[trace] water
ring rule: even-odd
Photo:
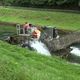
[[[32,41],[30,41],[30,46],[34,49],[39,53],[47,56],[50,56],[50,53],[48,49],[45,44],[40,41],[34,40]]]
[[[69,60],[74,63],[79,63],[80,65],[80,44],[76,45],[78,44],[74,45],[69,48],[73,49],[70,51],[70,53],[71,54]]]
[[[76,56],[80,56],[80,47],[73,46],[69,47],[72,49],[70,53]]]
[[[0,33],[0,40],[4,40],[15,33],[11,32],[2,32],[4,33]]]

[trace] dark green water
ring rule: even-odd
[[[0,40],[3,40],[10,36],[14,35],[14,33],[12,32],[2,32],[4,33],[0,33]]]

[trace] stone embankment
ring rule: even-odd
[[[60,37],[56,39],[57,38],[50,39],[52,40],[48,39],[44,39],[44,41],[51,51],[55,51],[63,49],[65,49],[71,45],[75,43],[79,43],[80,41],[80,32],[74,32],[69,34],[68,34]]]

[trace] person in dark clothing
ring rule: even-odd
[[[48,29],[45,25],[42,29],[44,30]]]
[[[54,27],[53,30],[53,38],[56,38],[56,27]]]
[[[53,29],[53,38],[59,38],[58,31],[55,26]]]

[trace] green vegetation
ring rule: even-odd
[[[13,45],[11,45],[5,42],[1,41],[0,42],[0,80],[80,80],[80,66],[79,64],[75,65],[68,62],[59,58],[54,56],[52,57],[45,56],[41,55],[34,51],[29,51],[31,50],[26,49]],[[21,10],[23,9],[6,8],[0,7],[0,21],[5,22],[21,23],[22,24],[27,21],[31,23],[36,25],[47,26],[57,26],[57,28],[67,29],[74,30],[79,30],[80,28],[80,14],[74,13],[69,13],[54,11],[49,11],[31,10],[25,10],[27,9]],[[7,26],[5,27],[0,25],[0,35],[6,32],[14,32],[15,34],[15,27]]]
[[[80,7],[79,2],[80,4],[80,0],[0,0],[0,5],[7,5],[11,6],[9,5],[18,6],[31,7],[42,7],[53,8],[57,7],[66,8],[67,7],[68,8],[72,7],[71,8],[75,9],[75,7]]]
[[[33,10],[29,10],[23,9],[25,10],[21,9],[7,8],[0,7],[0,21],[6,22],[10,22],[21,23],[21,24],[27,21],[31,23],[36,25],[49,26],[54,26],[52,27],[56,26],[58,28],[66,29],[75,30],[79,30],[80,28],[80,14],[76,13],[65,12],[51,11],[45,11]]]
[[[57,57],[53,56],[54,57],[49,57],[37,54],[36,52],[30,51],[26,49],[24,49],[20,47],[8,44],[5,42],[0,41],[0,80],[80,80],[80,65],[77,65],[71,64]]]

